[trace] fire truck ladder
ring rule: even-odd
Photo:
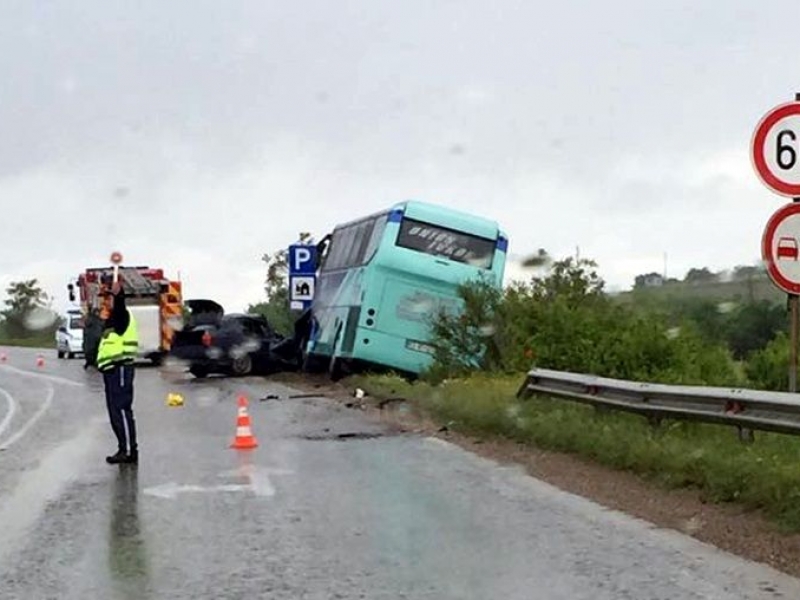
[[[159,283],[144,277],[137,269],[129,269],[121,268],[120,275],[126,293],[135,296],[146,296],[158,294],[159,290]]]

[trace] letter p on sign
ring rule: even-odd
[[[301,271],[305,263],[309,262],[311,259],[311,253],[308,249],[304,248],[298,248],[295,254],[295,258],[293,270],[296,271]]]
[[[290,274],[294,274],[313,275],[316,270],[316,247],[305,245],[294,245],[289,247],[289,268]]]

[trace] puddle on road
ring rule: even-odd
[[[23,540],[29,528],[34,525],[49,503],[58,498],[64,487],[73,480],[85,464],[90,452],[95,445],[102,420],[96,419],[76,436],[52,449],[41,461],[38,467],[25,473],[12,493],[5,498],[0,510],[0,529],[3,533],[3,543],[0,547],[0,565],[4,562],[7,554],[16,548]]]
[[[324,432],[317,434],[307,434],[299,436],[302,439],[309,441],[342,441],[359,440],[372,439],[386,437],[388,434],[384,432]]]

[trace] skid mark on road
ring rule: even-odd
[[[6,390],[0,387],[0,393],[6,400],[8,408],[6,415],[0,424],[0,435],[2,435],[9,426],[16,411],[16,402],[11,394]]]
[[[33,416],[18,430],[12,435],[4,443],[0,444],[0,451],[6,450],[22,438],[30,429],[44,414],[51,407],[55,393],[55,389],[52,384],[47,383],[47,394],[45,400]],[[4,430],[0,425],[0,434]],[[13,399],[9,394],[9,398]]]

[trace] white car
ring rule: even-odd
[[[63,323],[58,329],[56,333],[56,346],[58,358],[72,358],[78,354],[83,354],[83,346],[84,318],[80,310],[69,310],[63,319]]]

